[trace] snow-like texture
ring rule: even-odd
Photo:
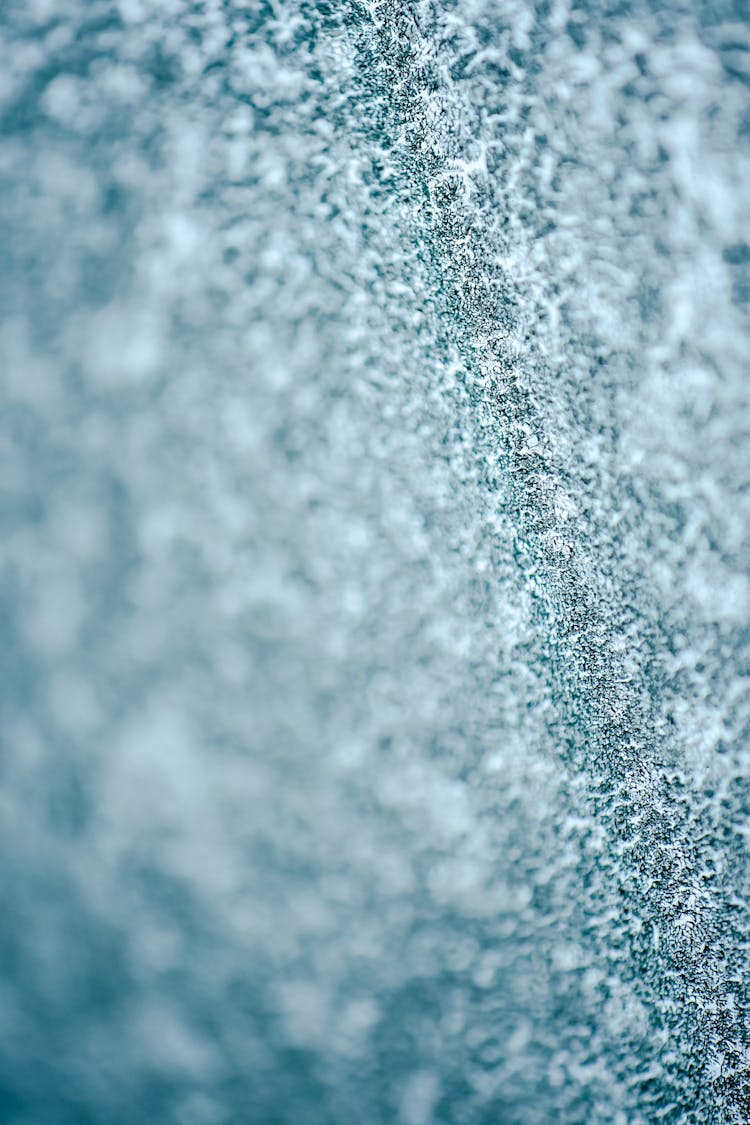
[[[0,11],[0,141],[3,731],[0,1117],[10,1125],[167,1122],[182,1125],[485,1125],[743,1123],[750,1119],[748,997],[750,786],[750,405],[750,32],[744,0],[589,2],[346,0],[5,0]]]

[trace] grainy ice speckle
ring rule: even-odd
[[[4,0],[0,12],[0,653],[1,657],[0,1120],[8,1125],[742,1125],[750,1119],[748,965],[750,934],[750,19],[744,0],[633,0],[627,3],[509,0]]]

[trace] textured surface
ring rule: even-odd
[[[16,1125],[402,1122],[407,1125],[743,1122],[748,1119],[749,637],[750,29],[740,2],[607,5],[473,0],[442,4],[141,0],[5,0],[0,15],[0,142],[3,755],[0,830],[6,857],[0,932],[0,1118]]]

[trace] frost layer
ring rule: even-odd
[[[749,36],[742,12],[723,5],[537,6],[500,0],[439,4],[35,0],[5,3],[0,19],[0,163],[3,327],[3,840],[10,862],[3,883],[2,1117],[10,1122],[345,1123],[741,1122],[747,1119],[748,549],[747,428]]]

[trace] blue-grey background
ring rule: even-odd
[[[181,1125],[735,1123],[750,1120],[748,1003],[750,478],[750,30],[746,3],[341,0],[5,0],[0,11],[1,633],[0,1120],[11,1125],[171,1122]]]

